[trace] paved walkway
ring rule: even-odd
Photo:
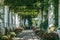
[[[17,35],[17,37],[21,38],[18,40],[39,40],[39,39],[34,33],[32,30],[24,30],[23,32]]]

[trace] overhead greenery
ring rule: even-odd
[[[27,5],[31,5],[37,1],[38,0],[5,0],[5,5],[9,5],[7,4],[13,5],[14,3],[14,6],[18,6]]]
[[[37,10],[24,10],[26,11],[21,11],[17,13],[21,16],[25,16],[24,17],[28,15],[29,16],[30,15],[32,17],[36,17],[38,13]]]
[[[5,5],[9,5],[10,7],[14,9],[15,8],[19,6],[29,6],[29,8],[35,7],[34,6],[34,4],[38,1],[36,0],[5,0],[4,3]]]
[[[39,7],[40,7],[41,3],[42,0],[5,0],[4,3],[4,5],[9,5],[10,6],[10,10],[15,10],[13,11],[18,13],[21,12],[20,15],[26,15],[24,16],[33,15],[35,18],[35,15],[39,14],[36,12],[38,12],[40,11],[38,11]],[[37,10],[35,13],[35,11],[31,11],[33,10]],[[30,11],[29,12],[29,10],[30,10]],[[25,11],[25,12],[24,13],[24,11]]]

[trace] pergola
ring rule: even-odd
[[[36,17],[39,12],[39,9],[41,8],[39,8],[41,4],[40,1],[42,0],[5,0],[4,3],[4,5],[8,5],[10,8],[10,10],[14,10],[14,12],[20,14],[22,16],[26,17],[27,16]]]

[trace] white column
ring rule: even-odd
[[[58,27],[60,27],[60,0],[59,2],[59,6],[58,9],[59,7],[58,18]]]
[[[12,26],[11,23],[12,19],[11,21],[12,16],[12,12],[11,11],[9,15],[10,15],[9,19],[10,18],[9,24],[10,22],[10,28]]]
[[[16,17],[15,19],[15,14],[16,13],[12,12],[12,27],[15,27],[15,23]]]
[[[3,6],[5,7],[4,10],[4,15],[5,13],[4,18],[5,28],[7,28],[9,32],[10,28],[9,27],[9,6],[5,5],[7,6]]]
[[[13,12],[13,18],[12,16],[13,20],[13,28],[14,26],[14,17],[15,17]]]
[[[59,1],[58,12],[58,28],[60,28],[60,0]],[[57,32],[59,36],[60,39],[60,29],[58,30],[57,28]]]
[[[28,27],[28,20],[26,19],[25,25]]]
[[[53,26],[54,26],[55,21],[54,18],[55,17],[54,14],[54,6],[51,4],[48,10],[48,26],[47,30],[49,34],[51,32],[49,28]]]
[[[20,15],[18,15],[18,20],[19,18],[18,23],[19,21],[19,28],[20,26],[20,18],[21,20]]]
[[[48,26],[50,26],[55,23],[54,16],[54,8],[52,4],[51,4],[49,8],[48,15]]]
[[[22,17],[20,15],[20,26],[24,25],[23,24],[22,21]]]
[[[16,28],[19,27],[19,17],[17,13],[16,14]]]
[[[4,20],[3,15],[4,17],[3,11],[4,13],[3,8],[3,6],[1,4],[0,9],[0,32],[3,34],[5,34],[4,23],[3,23],[4,21],[3,18]]]
[[[10,11],[9,16],[9,20],[10,18],[9,23],[9,24],[12,31],[13,24],[12,23],[12,11]]]
[[[40,26],[42,19],[41,11],[40,9],[38,16],[38,28]]]
[[[45,17],[46,13],[43,9],[43,23],[45,21]]]
[[[14,27],[15,29],[15,21],[16,19],[14,11],[11,11],[9,15],[10,15],[10,27],[12,31]]]
[[[5,6],[5,12],[4,10],[5,16],[4,15],[5,21],[5,27],[9,27],[8,24],[8,18],[9,10],[9,6]]]
[[[21,18],[19,14],[19,27],[21,27],[20,22],[21,24]]]
[[[24,20],[22,18],[22,26],[24,26]]]
[[[4,7],[0,6],[0,28],[3,27],[3,21],[5,20],[2,20],[3,16],[3,8]]]

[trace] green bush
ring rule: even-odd
[[[0,32],[0,39],[2,39],[2,35],[3,36]]]

